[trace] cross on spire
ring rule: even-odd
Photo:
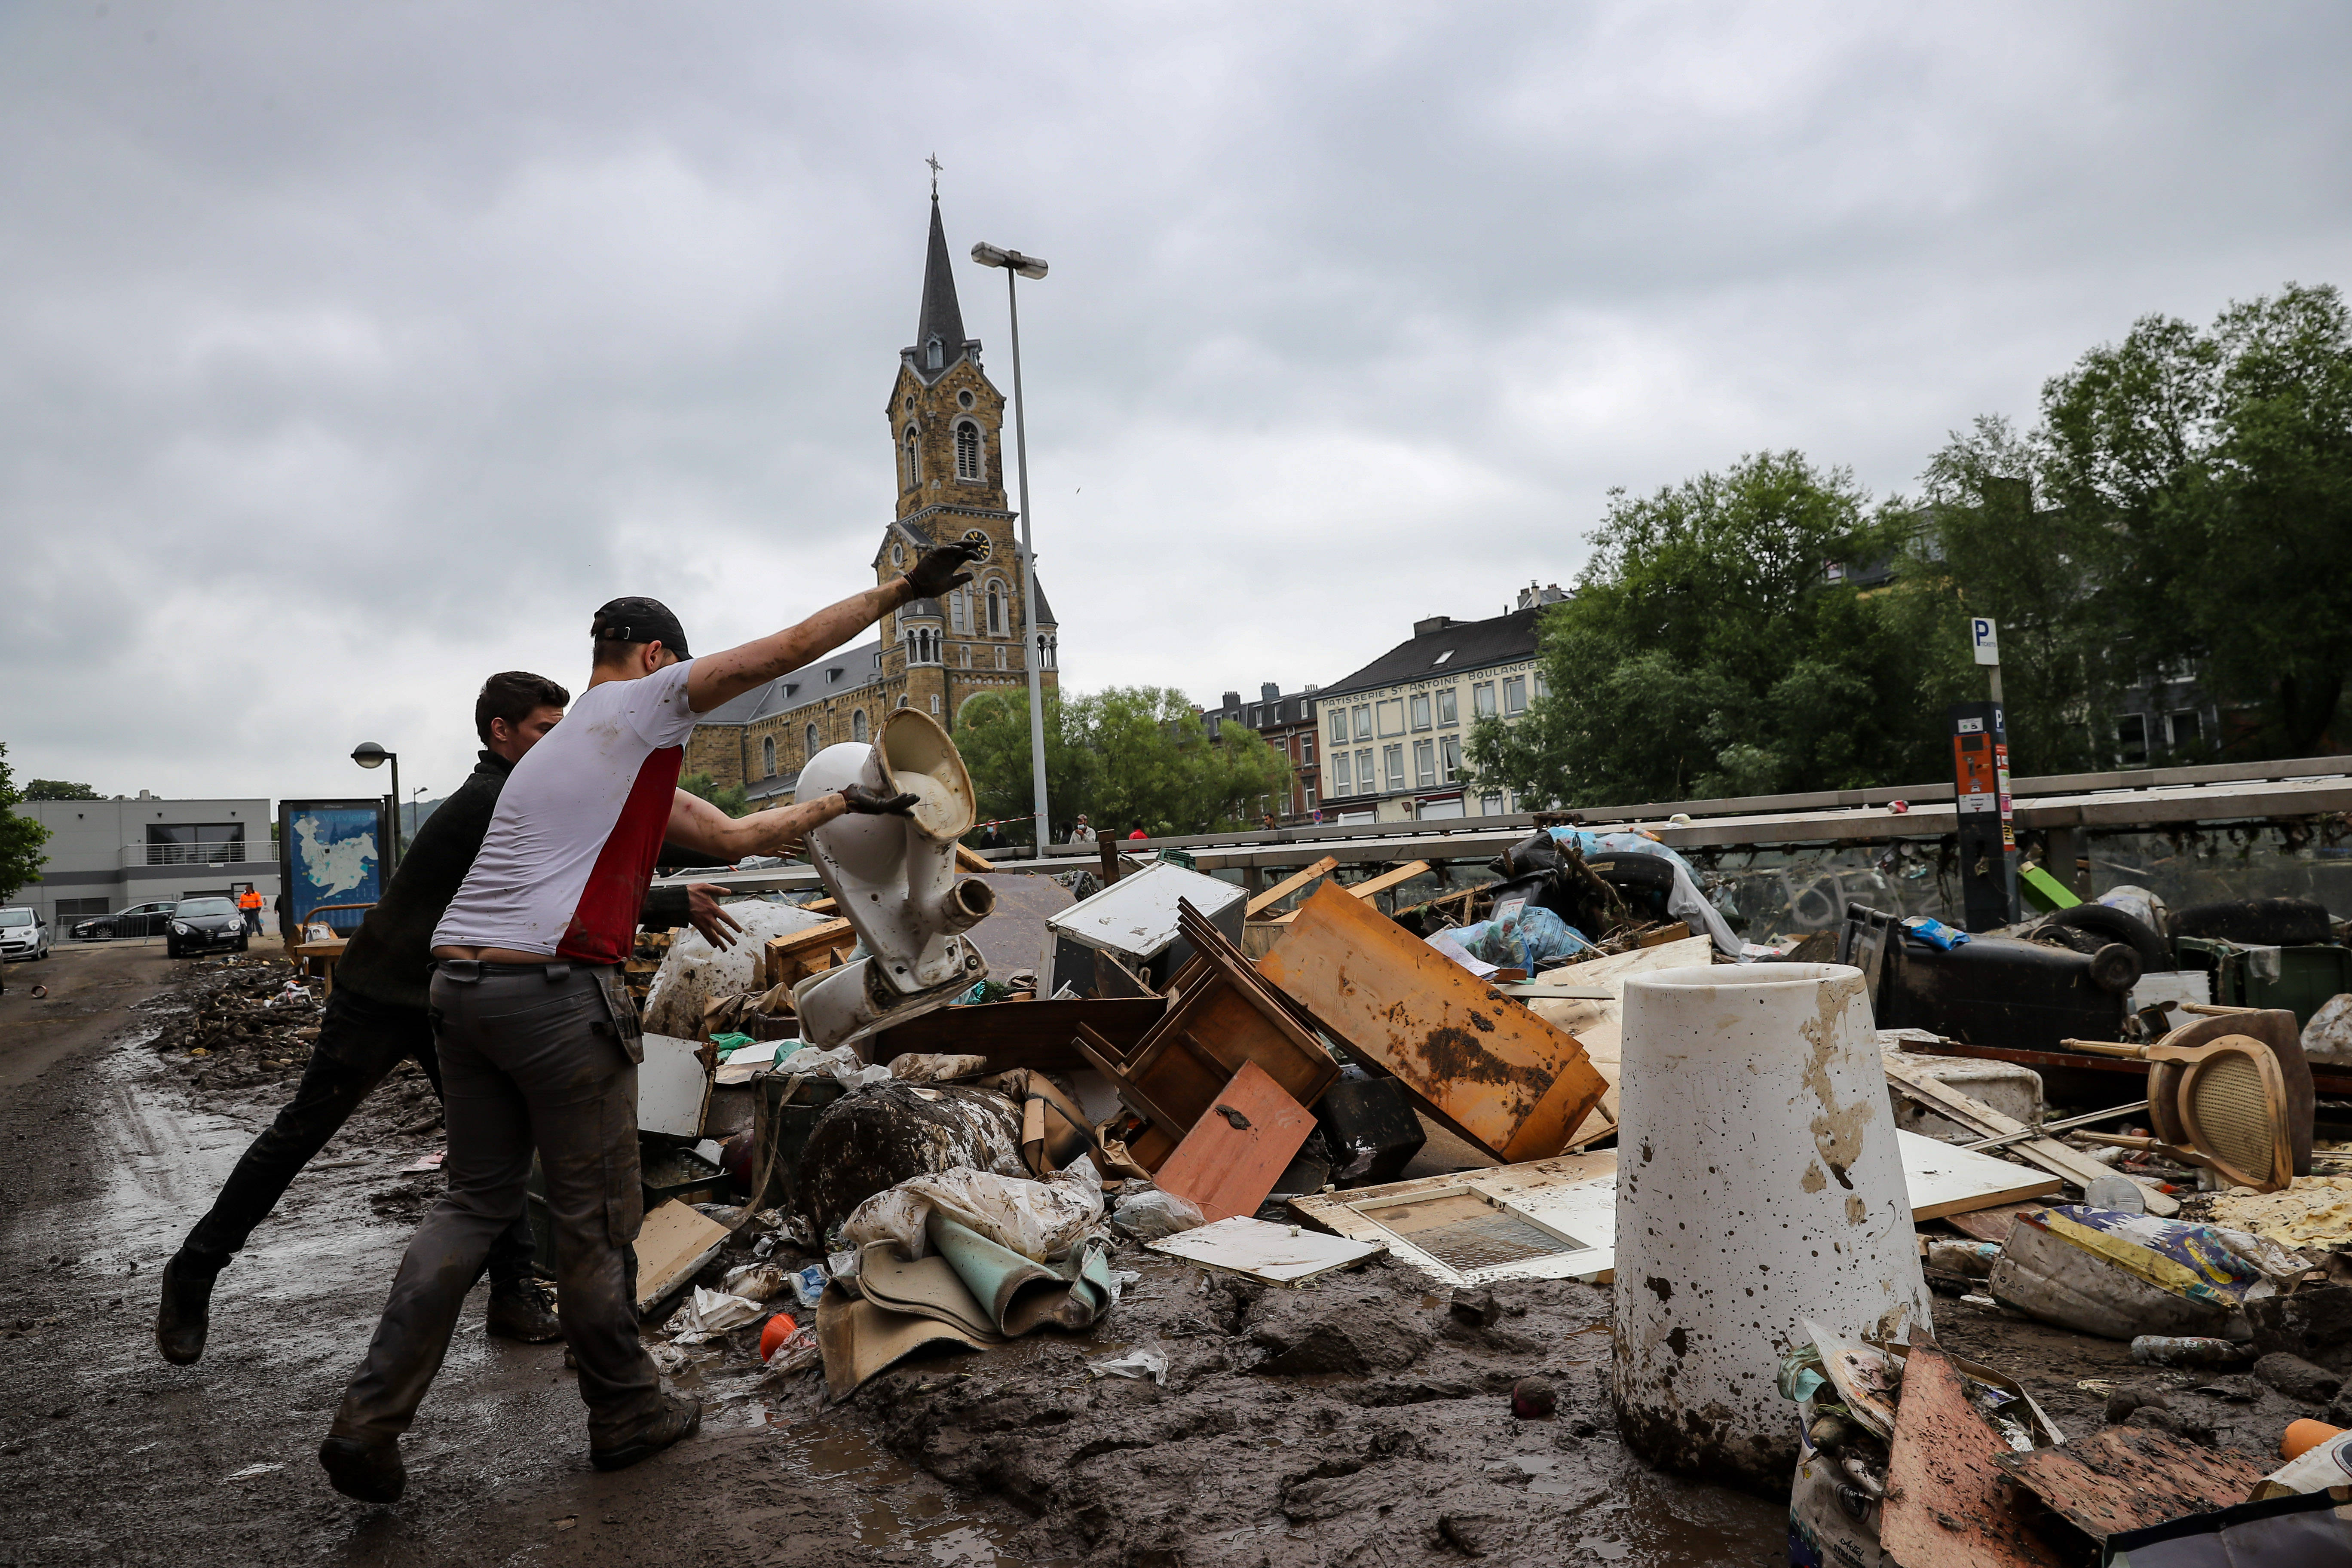
[[[934,153],[925,160],[931,172],[931,196],[936,200],[939,193],[938,184],[942,166]]]

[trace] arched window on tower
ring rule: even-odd
[[[967,420],[959,423],[955,428],[955,447],[957,477],[960,480],[975,481],[982,478],[982,447],[980,431],[976,424]]]
[[[853,710],[851,726],[851,738],[854,742],[866,742],[868,737],[868,729],[866,711],[862,709]]]
[[[962,633],[968,631],[968,617],[967,611],[968,589],[959,586],[949,595],[949,604],[950,625],[954,632]]]
[[[1002,636],[1004,630],[1004,597],[1001,584],[992,578],[987,585],[986,595],[987,632],[992,636]]]
[[[902,488],[912,489],[919,485],[920,474],[919,432],[911,424],[907,429],[905,437]]]
[[[773,777],[777,773],[775,740],[772,735],[762,739],[762,753],[763,776]]]
[[[927,367],[935,371],[942,368],[944,363],[943,345],[938,338],[934,337],[928,342],[926,348]]]
[[[813,722],[806,725],[804,734],[804,763],[814,756],[820,749],[818,727]]]

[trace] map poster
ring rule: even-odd
[[[388,840],[387,811],[381,798],[301,801],[286,800],[279,802],[279,842],[282,876],[289,913],[297,930],[320,906],[371,905],[381,900],[386,877],[380,849]],[[355,931],[365,911],[359,909],[332,909],[321,919],[339,934]]]

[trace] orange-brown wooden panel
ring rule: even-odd
[[[1195,1203],[1211,1221],[1255,1214],[1316,1125],[1313,1116],[1254,1062],[1248,1062],[1234,1076],[1153,1174],[1160,1188]]]
[[[1402,1081],[1435,1119],[1509,1163],[1543,1158],[1560,1152],[1607,1089],[1578,1040],[1486,984],[1380,912],[1328,882],[1303,905],[1294,924],[1256,968],[1350,1047]]]

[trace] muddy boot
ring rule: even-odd
[[[486,1314],[486,1331],[492,1335],[529,1343],[547,1342],[558,1339],[562,1332],[553,1297],[538,1279],[527,1277],[508,1283],[493,1283]]]
[[[667,1408],[636,1436],[613,1447],[600,1449],[592,1447],[591,1461],[598,1470],[614,1470],[630,1467],[697,1433],[702,1411],[698,1398],[673,1394],[663,1396]]]
[[[405,1472],[396,1441],[372,1446],[355,1438],[330,1436],[322,1441],[318,1458],[336,1490],[362,1502],[388,1504],[397,1500],[404,1490]]]
[[[183,1249],[167,1263],[162,1276],[162,1296],[156,1321],[156,1338],[159,1350],[167,1362],[179,1365],[194,1364],[202,1354],[207,1336],[209,1299],[226,1258],[214,1258]]]

